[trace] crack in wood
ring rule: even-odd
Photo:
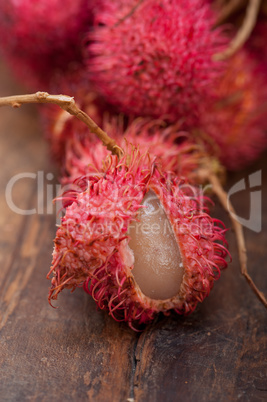
[[[129,400],[134,400],[135,394],[134,390],[135,388],[135,378],[138,361],[136,357],[136,351],[140,337],[141,336],[139,333],[133,347],[133,358],[132,369],[132,373],[130,381],[130,396]]]
[[[142,361],[142,356],[145,345],[150,333],[152,332],[154,328],[154,324],[151,324],[140,334],[136,342],[134,350],[134,363],[133,384],[133,399],[135,396],[135,391],[138,389],[140,380]]]

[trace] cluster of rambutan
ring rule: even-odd
[[[217,61],[216,55],[226,49],[236,29],[229,24],[214,29],[218,14],[209,0],[126,0],[100,1],[92,0],[66,1],[63,6],[59,0],[23,0],[0,1],[0,49],[16,74],[27,87],[57,92],[67,89],[72,94],[67,83],[83,76],[79,85],[86,92],[94,91],[105,99],[108,110],[112,104],[118,113],[159,119],[174,123],[180,122],[186,130],[197,131],[202,138],[208,138],[206,150],[214,155],[229,169],[239,169],[256,159],[266,146],[267,72],[265,39],[267,26],[265,19],[259,22],[247,44],[233,57],[224,61]]]
[[[166,315],[171,309],[181,314],[190,313],[209,293],[221,270],[227,266],[228,253],[224,225],[209,215],[205,197],[197,186],[198,171],[217,157],[227,169],[239,169],[255,159],[267,144],[266,125],[267,106],[266,71],[258,56],[262,42],[255,36],[229,60],[221,61],[216,56],[226,49],[233,35],[233,29],[225,26],[214,29],[217,17],[208,0],[119,0],[107,1],[81,0],[62,6],[58,0],[35,2],[31,0],[7,2],[0,0],[0,32],[10,32],[6,43],[1,43],[2,50],[17,74],[27,79],[29,86],[75,95],[78,105],[115,140],[122,153],[121,158],[110,154],[103,145],[92,136],[84,125],[64,111],[45,112],[46,130],[52,153],[61,166],[62,184],[66,190],[61,199],[66,210],[56,236],[51,269],[52,283],[49,298],[50,302],[65,288],[73,289],[83,286],[86,292],[90,293],[100,308],[105,308],[117,320],[127,321],[132,328],[150,322],[160,310]],[[266,30],[263,23],[258,31]]]

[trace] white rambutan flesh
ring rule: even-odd
[[[134,266],[132,272],[135,280],[144,294],[153,299],[168,299],[178,294],[181,285],[183,274],[183,265],[178,244],[171,226],[166,214],[155,193],[150,190],[145,196],[142,203],[144,207],[140,209],[138,216],[138,221],[134,221],[130,224],[129,237],[130,235],[129,247],[134,253]]]

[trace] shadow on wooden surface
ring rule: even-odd
[[[20,110],[0,109],[0,151],[1,159],[0,182],[1,187],[0,210],[1,231],[0,236],[1,261],[0,278],[0,401],[94,401],[98,402],[121,401],[220,401],[262,401],[267,399],[267,313],[252,292],[240,274],[234,234],[230,231],[228,235],[233,262],[215,286],[209,297],[191,316],[184,318],[173,314],[168,317],[160,317],[141,334],[134,333],[126,325],[116,323],[105,312],[97,311],[93,301],[80,289],[71,294],[67,290],[61,294],[57,303],[58,309],[52,309],[47,302],[49,283],[45,278],[50,266],[53,238],[55,234],[55,214],[49,214],[45,203],[43,213],[22,216],[7,206],[5,191],[8,183],[14,175],[27,172],[33,175],[15,182],[12,194],[14,205],[22,209],[38,209],[38,190],[34,174],[43,174],[45,186],[50,185],[54,191],[57,182],[55,169],[50,162],[35,108],[25,105]],[[266,256],[267,226],[267,165],[263,159],[247,170],[229,176],[228,188],[257,170],[262,170],[262,194],[263,204],[262,229],[259,234],[246,229],[246,234],[250,272],[260,289],[267,294]],[[13,82],[5,69],[0,67],[0,96],[11,95],[22,91]],[[249,189],[235,195],[232,200],[240,216],[249,217]],[[217,205],[212,214],[230,224],[227,214]]]

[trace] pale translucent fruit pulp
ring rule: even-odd
[[[142,203],[145,208],[140,208],[138,215],[138,220],[131,223],[129,230],[130,241],[128,246],[133,250],[134,256],[134,265],[132,273],[142,292],[147,296],[153,299],[162,300],[168,299],[178,294],[182,280],[184,271],[179,247],[170,223],[159,199],[153,191],[149,191],[145,196]]]

